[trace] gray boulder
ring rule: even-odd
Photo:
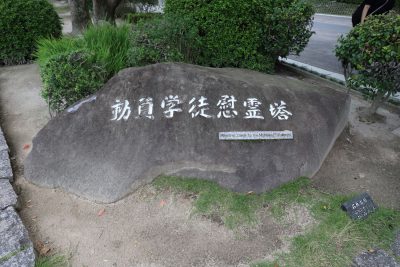
[[[400,257],[400,231],[398,231],[396,235],[396,237],[394,243],[392,245],[392,250],[395,256]]]
[[[172,63],[125,69],[112,78],[98,93],[74,105],[48,123],[34,138],[32,150],[25,162],[25,177],[35,184],[52,188],[60,187],[69,192],[100,202],[115,202],[161,174],[200,178],[212,180],[229,189],[240,192],[254,191],[261,192],[271,189],[300,176],[312,176],[317,172],[335,141],[347,123],[350,101],[350,97],[344,93],[327,88],[319,88],[298,80],[278,75],[269,75],[241,69],[218,69],[182,64]],[[293,131],[293,140],[245,141],[219,141],[219,132],[246,131],[285,131]]]

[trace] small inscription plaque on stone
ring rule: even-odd
[[[278,140],[293,139],[293,131],[289,131],[285,130],[287,131],[253,131],[231,132],[220,132],[219,135],[219,140]]]
[[[364,193],[342,204],[342,209],[347,212],[348,215],[353,219],[362,219],[368,217],[369,214],[373,212],[377,209],[377,207],[370,196],[369,197],[368,193]]]

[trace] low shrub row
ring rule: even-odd
[[[311,30],[313,10],[312,6],[300,0],[285,0],[277,1],[255,0],[251,1],[233,0],[204,1],[200,0],[170,0],[166,2],[165,11],[166,16],[179,20],[183,20],[183,29],[173,29],[174,33],[181,31],[186,45],[182,47],[181,53],[195,55],[190,63],[214,67],[234,67],[245,68],[267,72],[272,72],[279,56],[285,57],[290,53],[296,54],[303,50],[312,34]]]
[[[153,20],[151,19],[162,17],[162,13],[129,13],[126,17],[125,21],[126,20],[129,23],[133,24],[137,24],[139,21],[148,20]]]
[[[362,0],[337,0],[337,2],[345,3],[354,4],[360,4],[364,1]]]
[[[128,66],[127,55],[130,44],[129,37],[130,31],[130,27],[126,25],[119,27],[115,27],[107,24],[101,26],[89,28],[82,37],[67,37],[60,39],[42,39],[38,44],[37,60],[40,66],[43,84],[42,95],[48,103],[51,110],[56,113],[62,110],[82,98],[95,92],[110,78],[118,71]]]
[[[216,0],[212,1],[194,0],[167,0],[164,14],[144,14],[140,13],[129,15],[127,20],[134,25],[118,27],[104,25],[90,28],[79,38],[47,39],[39,42],[39,50],[36,54],[40,65],[44,86],[42,94],[49,103],[51,110],[58,112],[79,99],[97,90],[104,82],[121,69],[131,66],[141,66],[154,63],[176,61],[214,67],[235,67],[251,69],[266,72],[273,72],[279,56],[285,57],[291,53],[297,54],[303,50],[311,35],[313,8],[302,0],[283,0],[279,1],[261,0],[244,1],[240,0]]]
[[[372,16],[362,24],[355,27],[345,36],[340,37],[336,50],[336,56],[342,61],[343,65],[354,71],[348,73],[348,85],[353,88],[364,88],[374,98],[374,102],[369,111],[370,115],[375,113],[381,102],[400,91],[400,16],[392,12],[387,15],[378,15]]]
[[[36,49],[36,43],[39,38],[52,37],[57,38],[61,36],[62,32],[61,22],[59,17],[51,4],[46,0],[0,0],[0,60],[0,65],[23,64],[33,59],[32,54]]]

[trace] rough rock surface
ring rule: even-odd
[[[161,174],[195,177],[212,180],[229,189],[242,192],[251,191],[262,192],[301,176],[312,176],[317,172],[336,139],[347,123],[350,101],[350,97],[344,93],[325,88],[319,88],[285,76],[271,75],[240,69],[215,69],[183,64],[155,64],[140,68],[125,69],[115,76],[96,94],[71,107],[48,123],[34,138],[32,150],[25,162],[25,178],[36,184],[53,188],[58,187],[89,199],[102,202],[114,202]],[[294,140],[254,141],[221,141],[218,137],[218,132],[243,131],[278,131],[293,130]],[[265,119],[244,119],[249,113],[250,105],[244,105],[248,98],[257,98],[262,104],[251,111],[258,110]],[[161,102],[168,96],[178,96],[182,103],[172,108],[179,108],[183,112],[175,112],[173,118],[165,118],[169,115],[167,101],[163,107]],[[148,111],[149,105],[143,107],[139,116],[140,98],[153,97],[153,120]],[[235,113],[229,105],[223,109],[220,101],[224,95],[235,97]],[[206,96],[207,109],[201,111],[199,99]],[[129,102],[131,114],[129,114],[125,100]],[[192,118],[190,111],[197,112],[197,117]],[[121,109],[115,111],[118,99]],[[210,118],[201,117],[202,113],[214,117]],[[199,105],[191,111],[192,104]],[[235,118],[225,118],[234,114]],[[276,111],[282,112],[274,117]],[[271,103],[274,110],[270,111]]]
[[[5,261],[0,263],[0,267],[31,267],[35,266],[35,259],[34,250],[32,246],[30,246],[25,249],[19,252],[12,257]]]
[[[3,210],[0,210],[0,267],[11,266],[34,266],[35,257],[33,253],[33,246],[28,236],[28,234],[21,220],[15,211],[13,207],[9,207]]]
[[[13,175],[11,166],[9,158],[8,150],[0,150],[0,179],[6,179],[10,181],[11,183],[13,180]]]
[[[15,206],[17,201],[17,197],[9,181],[5,179],[0,179],[0,210],[4,209],[10,206]]]
[[[7,152],[8,150],[8,146],[3,133],[1,129],[0,130],[0,151],[6,150]]]
[[[0,130],[0,179],[6,179],[10,181],[11,183],[13,180],[13,175],[8,152],[9,149],[3,133],[1,129]]]
[[[400,264],[397,263],[394,258],[390,256],[383,250],[379,249],[372,252],[364,252],[355,258],[353,262],[352,267],[400,267]]]
[[[392,246],[392,250],[395,256],[400,257],[400,231],[399,231],[396,236],[395,240]]]

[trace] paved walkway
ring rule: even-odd
[[[298,56],[289,56],[290,59],[311,65],[322,69],[340,74],[343,74],[341,64],[337,59],[334,52],[335,46],[339,37],[344,34],[346,34],[352,29],[351,17],[335,16],[316,14],[314,18],[314,23],[313,30],[315,33],[311,38],[305,50]]]

